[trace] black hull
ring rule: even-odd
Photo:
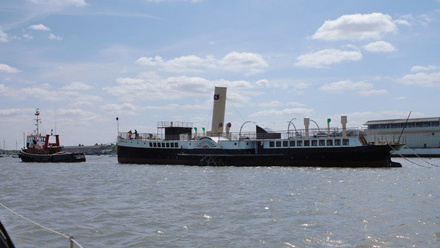
[[[178,148],[172,149],[139,148],[122,146],[118,146],[118,163],[124,163],[170,165],[220,166],[285,166],[289,167],[293,166],[316,167],[401,167],[401,164],[391,161],[390,151],[392,148],[387,145],[370,145],[366,146],[337,148],[305,148],[265,149],[258,154],[253,150],[234,150],[212,149],[189,149],[187,150]]]
[[[23,162],[55,162],[53,163],[60,162],[84,162],[86,161],[85,154],[83,153],[68,153],[66,152],[50,154],[37,154],[27,153],[23,151],[19,153],[19,156]]]

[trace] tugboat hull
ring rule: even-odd
[[[83,153],[69,153],[63,152],[51,154],[34,154],[28,153],[21,151],[19,154],[19,156],[23,162],[84,162],[86,161],[85,154]]]

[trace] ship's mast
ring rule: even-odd
[[[39,119],[40,111],[39,113],[39,108],[37,108],[35,113],[36,119],[35,118],[36,124],[36,136],[39,136],[39,123],[42,121]]]

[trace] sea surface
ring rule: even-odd
[[[0,203],[15,212],[45,227],[74,238],[82,247],[440,247],[440,159],[392,159],[403,164],[402,168],[362,169],[344,168],[230,167],[203,167],[117,164],[117,157],[101,156],[88,156],[86,163],[23,163],[17,158],[6,157],[0,158]],[[68,247],[68,239],[27,221],[1,206],[0,217],[17,247]]]

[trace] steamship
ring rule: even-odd
[[[287,132],[278,132],[256,125],[255,132],[249,133],[241,132],[242,127],[248,122],[243,123],[238,134],[230,132],[231,123],[223,125],[224,121],[227,88],[223,87],[216,87],[215,90],[211,131],[199,133],[191,122],[169,121],[158,122],[156,134],[146,133],[118,132],[117,147],[118,163],[124,163],[168,165],[223,166],[295,166],[318,167],[401,167],[401,164],[391,160],[391,153],[400,149],[404,145],[394,142],[384,142],[376,143],[368,142],[361,130],[346,128],[347,116],[341,116],[342,129],[328,127],[326,132],[309,128],[311,119],[304,118],[304,130],[297,130],[291,119],[288,124]]]

